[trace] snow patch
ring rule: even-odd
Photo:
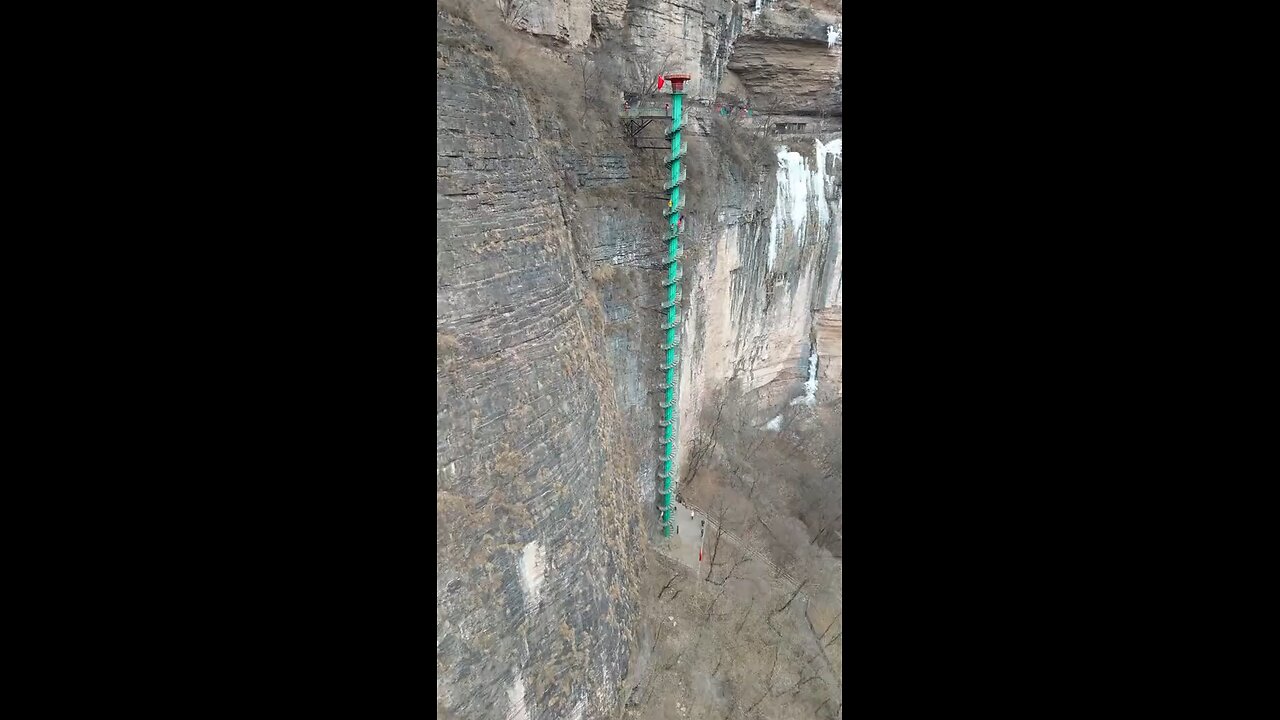
[[[521,677],[518,673],[511,688],[507,690],[510,706],[506,715],[506,720],[529,720],[529,716],[525,699],[525,686]]]
[[[544,571],[545,557],[543,549],[536,540],[527,544],[523,549],[519,567],[520,575],[520,583],[525,595],[525,607],[527,611],[532,611],[537,609],[540,599],[540,589],[544,579]]]
[[[809,378],[804,384],[804,395],[796,398],[791,401],[790,405],[794,405],[803,404],[811,407],[816,404],[817,373],[818,363],[818,355],[815,349],[810,356],[809,361]]]
[[[812,189],[814,196],[814,200],[819,215],[820,227],[825,228],[829,220],[830,214],[826,199],[826,193],[829,183],[826,167],[826,148],[821,141],[815,139],[816,161],[816,168],[811,177]]]
[[[819,232],[823,232],[831,220],[831,210],[827,198],[835,195],[834,179],[829,170],[829,158],[842,158],[842,139],[835,139],[825,143],[815,139],[816,166],[811,169],[805,157],[782,146],[777,149],[776,193],[767,249],[767,269],[772,270],[779,251],[779,243],[785,241],[789,229],[799,248],[803,247],[808,237],[808,221],[811,202],[816,210]]]
[[[810,356],[809,378],[804,385],[805,389],[805,403],[811,406],[816,403],[817,374],[819,357],[815,349]]]
[[[776,186],[775,205],[770,228],[770,241],[768,247],[767,269],[771,270],[776,258],[779,237],[785,237],[786,228],[791,228],[798,245],[803,246],[806,234],[809,192],[812,185],[812,180],[806,159],[799,152],[789,151],[784,147],[777,151],[778,165],[776,175]]]
[[[781,414],[772,419],[767,423],[765,427],[769,430],[776,431],[780,431],[781,422],[783,418]]]

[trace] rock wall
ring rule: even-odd
[[[761,425],[806,394],[805,383],[817,379],[811,394],[824,399],[841,395],[840,365],[822,363],[839,355],[838,319],[842,304],[841,173],[841,139],[789,138],[778,142],[772,198],[747,198],[747,212],[736,213],[725,207],[710,232],[709,252],[704,253],[689,275],[684,331],[691,342],[686,351],[681,400],[682,440],[696,432],[704,404],[715,390],[735,380],[756,412],[755,423]]]
[[[553,173],[523,95],[474,31],[448,14],[438,13],[437,24],[437,629],[437,716],[463,718],[604,718],[612,714],[627,667],[637,603],[636,580],[644,546],[637,507],[631,493],[634,471],[613,398],[610,375],[601,358],[602,318],[592,307],[564,220],[559,190],[546,181]]]
[[[715,96],[734,38],[742,29],[742,3],[731,0],[705,0],[690,2],[673,2],[669,0],[628,0],[625,21],[625,45],[627,53],[651,70],[683,71],[693,75],[685,87],[690,97],[695,99]]]
[[[687,224],[688,228],[678,447],[683,462],[704,402],[715,390],[739,379],[762,424],[804,393],[816,349],[816,398],[840,396],[839,323],[841,292],[842,127],[839,108],[841,43],[839,6],[830,3],[628,0],[620,16],[616,5],[596,15],[600,33],[591,40],[607,48],[621,47],[629,60],[619,72],[660,65],[692,74],[686,99],[691,119]],[[556,157],[560,176],[568,178],[565,208],[579,263],[586,269],[609,268],[618,272],[598,285],[606,317],[605,353],[627,437],[636,450],[635,499],[650,506],[656,495],[657,438],[660,323],[663,181],[662,151],[639,149],[614,127],[601,131],[603,149],[588,153],[564,148]],[[737,168],[730,159],[732,141],[716,121],[721,107],[746,102],[753,115],[738,122],[742,133],[765,137],[769,148],[761,166]],[[568,133],[562,121],[546,112],[537,118],[544,139]],[[623,87],[634,78],[608,78]],[[659,121],[646,134],[660,137]]]
[[[657,458],[663,183],[662,151],[637,148],[613,125],[591,126],[592,144],[566,142],[579,120],[547,109],[558,104],[513,81],[491,44],[465,23],[441,11],[437,27],[437,344],[444,361],[437,368],[437,716],[465,718],[608,718],[633,684],[631,654],[638,619],[637,568],[660,531],[653,511]],[[703,403],[717,389],[740,380],[762,422],[805,395],[810,381],[818,401],[839,395],[842,295],[840,78],[837,5],[816,0],[805,4],[712,0],[529,0],[523,16],[506,23],[535,35],[568,66],[595,48],[647,60],[669,56],[668,69],[690,72],[689,205],[678,447],[683,461]],[[742,126],[768,138],[770,148],[748,168],[731,159],[731,140],[719,133],[718,104],[746,98],[755,112]],[[620,87],[627,79],[608,76],[602,80]]]
[[[694,168],[705,183],[690,187],[691,204],[703,193],[717,194],[717,202],[691,218],[702,247],[686,276],[685,334],[689,339],[682,368],[680,456],[685,460],[692,436],[698,432],[704,405],[716,390],[736,381],[761,426],[791,405],[834,400],[842,395],[842,174],[843,152],[840,94],[841,25],[838,5],[759,2],[744,15],[741,32],[731,38],[719,92],[704,100],[705,138],[695,136],[712,151],[700,160],[708,167]],[[765,136],[772,149],[771,160],[754,175],[738,180],[726,164],[726,123],[712,123],[719,106],[746,102],[752,115],[732,121],[738,135]]]
[[[617,31],[623,24],[628,0],[472,0],[476,2],[495,2],[501,13],[506,16],[507,24],[536,36],[552,39],[573,47],[581,47],[605,34]]]
[[[794,2],[758,3],[760,9],[747,15],[744,32],[736,39],[728,67],[747,89],[756,107],[769,112],[787,112],[799,114],[836,115],[841,114],[841,21],[838,8],[833,11],[821,6]]]

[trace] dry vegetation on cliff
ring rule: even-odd
[[[841,460],[838,406],[792,407],[774,427],[754,424],[748,402],[739,394],[717,392],[694,439],[681,488],[685,500],[704,510],[710,523],[702,540],[705,554],[698,571],[662,556],[647,571],[642,602],[646,624],[627,688],[627,717],[642,720],[665,718],[712,719],[745,718],[776,719],[841,717],[842,661]]]
[[[758,718],[762,720],[790,720],[794,718],[838,718],[842,709],[843,629],[841,602],[829,586],[809,578],[795,583],[715,531],[708,532],[708,561],[713,543],[718,561],[705,573],[694,573],[690,568],[663,557],[650,564],[644,583],[645,626],[625,691],[626,717],[636,720]]]
[[[575,50],[518,30],[523,11],[519,0],[503,0],[508,4],[516,2],[515,8],[467,0],[439,0],[438,8],[465,20],[483,35],[486,41],[483,51],[493,53],[511,76],[529,104],[539,129],[550,133],[543,135],[542,141],[553,145],[562,141],[583,150],[597,150],[610,141],[621,91],[618,86],[617,53],[590,49]]]
[[[690,451],[681,490],[691,503],[710,510],[723,505],[745,532],[758,532],[772,560],[782,566],[821,567],[841,558],[842,478],[841,404],[811,408],[801,405],[788,408],[778,417],[776,426],[755,424],[741,399],[719,391],[707,406],[689,442]]]
[[[752,124],[744,123],[740,118],[733,116],[727,117],[716,114],[712,120],[713,132],[717,141],[717,145],[731,162],[731,165],[743,179],[754,178],[760,174],[761,168],[772,168],[775,163],[775,150],[776,142],[770,135],[767,122],[762,121]]]

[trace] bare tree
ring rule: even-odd
[[[725,593],[727,590],[727,586],[723,586],[723,582],[721,589],[712,599],[708,606],[705,617],[706,621],[710,621],[714,609],[716,604]]]
[[[696,476],[698,470],[710,452],[714,450],[723,414],[727,401],[727,393],[722,390],[717,392],[719,399],[715,403],[715,413],[713,418],[709,407],[704,413],[704,417],[709,418],[708,427],[695,437],[691,451],[688,466],[688,474],[684,482],[691,486]]]
[[[783,612],[789,607],[806,584],[810,581],[806,577],[796,588],[786,602],[773,613],[776,614]]]
[[[742,630],[750,613],[754,606],[755,597],[753,597],[748,607],[744,612],[743,617],[735,629],[735,633],[740,633]]]
[[[500,13],[505,21],[513,27],[527,27],[529,19],[529,13],[533,5],[533,0],[497,0],[497,4]]]
[[[831,628],[838,621],[842,615],[842,610],[838,611],[836,615],[824,630],[821,636],[819,636],[819,640],[824,639]]]
[[[842,516],[842,512],[836,512],[835,517],[827,521],[826,521],[811,541],[810,544],[816,543],[819,538],[828,531],[835,522],[839,521]]]
[[[718,586],[722,586],[729,581],[740,566],[751,560],[753,529],[749,527],[741,537],[733,537],[733,541],[739,546],[738,555],[722,578],[715,580],[713,576],[717,566],[722,566],[726,563],[717,562],[719,547],[722,539],[726,532],[733,536],[732,530],[727,530],[731,523],[727,494],[722,491],[716,498],[715,510],[706,514],[706,520],[712,523],[716,534],[707,574],[703,580]]]
[[[764,691],[761,696],[751,707],[746,710],[746,715],[750,715],[759,704],[769,695],[772,688],[773,679],[776,671],[778,659],[779,646],[774,645],[774,659],[766,682]]]
[[[830,629],[831,625],[828,625],[827,629],[822,636],[819,636],[809,616],[809,605],[807,600],[806,602],[804,614],[809,629],[814,638],[818,653],[826,663],[828,668],[836,679],[837,683],[842,687],[842,683],[834,667],[826,653],[826,647],[830,646],[830,641],[825,647],[822,643],[822,639]],[[840,636],[839,631],[831,642]],[[840,618],[841,613],[837,613],[836,619]],[[831,623],[834,624],[835,618]]]
[[[791,687],[778,692],[789,692],[793,695],[798,695],[805,684],[816,680],[825,683],[826,681],[821,678],[819,669],[813,667],[812,661],[818,657],[816,654],[809,662],[801,668],[800,676],[797,682]]]
[[[718,550],[722,534],[720,529],[717,525],[716,530],[716,538],[713,547],[713,552],[710,559],[710,566],[707,575],[704,580],[709,582],[715,566],[715,560],[718,554]]]
[[[585,125],[587,112],[592,102],[598,98],[598,93],[602,85],[602,71],[598,64],[590,59],[584,54],[576,58],[572,63],[577,66],[580,77],[582,107],[579,123]]]
[[[679,574],[677,574],[672,576],[672,577],[660,591],[658,595],[658,599],[661,599],[663,594],[669,589],[670,589],[673,583],[679,578]],[[672,598],[674,600],[674,592]]]
[[[718,582],[711,579],[709,574],[708,581],[717,586],[724,586],[729,580],[733,578],[733,574],[740,565],[751,560],[748,550],[742,548],[738,558],[730,567],[724,578]]]
[[[640,55],[632,55],[629,65],[630,71],[625,89],[627,95],[639,102],[651,99],[658,94],[657,77],[666,75],[671,68],[670,63],[675,51],[674,47],[660,58],[645,58]]]
[[[680,649],[682,650],[671,660],[662,667],[661,670],[665,671],[669,670],[673,668],[679,663],[682,658],[685,651],[684,649]]]

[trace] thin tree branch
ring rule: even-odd
[[[785,604],[776,610],[774,614],[780,613],[792,604],[795,598],[809,581],[807,577],[796,589]]]
[[[679,576],[679,574],[675,574],[666,584],[659,592],[658,599],[661,599],[663,593],[671,587],[673,583]]]

